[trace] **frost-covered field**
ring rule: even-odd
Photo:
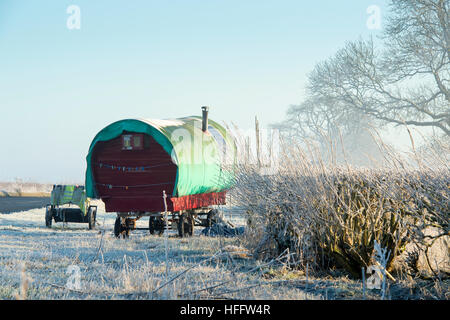
[[[144,231],[133,231],[128,239],[116,239],[112,233],[115,217],[114,213],[106,213],[100,203],[97,230],[88,231],[87,224],[53,224],[51,230],[45,227],[44,218],[45,208],[9,214],[0,214],[0,299],[285,299],[379,299],[379,291],[362,293],[361,281],[351,280],[341,274],[311,277],[300,271],[290,270],[280,262],[274,260],[266,262],[257,261],[243,248],[241,238],[218,238],[199,236],[202,228],[198,227],[196,237],[181,239],[171,230],[167,239],[167,261],[165,237],[153,236]],[[421,298],[421,294],[407,284],[391,286],[392,299]],[[244,222],[238,208],[221,207],[225,218],[238,225]],[[138,227],[147,227],[148,217],[138,222]]]
[[[0,214],[0,299],[26,298],[31,299],[206,299],[227,298],[250,299],[305,299],[320,298],[320,295],[311,294],[305,295],[303,288],[293,285],[284,285],[277,279],[262,276],[279,267],[276,262],[261,266],[246,253],[239,252],[239,238],[217,238],[198,236],[187,239],[179,239],[174,232],[170,232],[167,242],[168,259],[166,264],[166,246],[165,237],[153,236],[141,230],[132,232],[129,239],[116,239],[112,233],[115,217],[114,213],[105,213],[100,206],[97,218],[99,225],[97,230],[88,230],[87,224],[70,224],[54,223],[51,229],[45,227],[44,218],[45,208],[9,214]],[[137,223],[139,227],[147,226],[149,218],[144,218]],[[234,223],[239,224],[239,216],[231,217]],[[202,230],[199,226],[197,233]]]

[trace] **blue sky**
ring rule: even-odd
[[[311,1],[223,0],[112,1],[94,0],[50,1],[0,0],[0,130],[1,136],[0,181],[17,178],[52,183],[83,183],[88,147],[96,133],[111,122],[125,118],[175,118],[200,113],[201,105],[210,105],[210,118],[220,121],[234,122],[244,129],[251,128],[256,114],[263,126],[282,120],[288,107],[301,101],[307,74],[316,63],[329,57],[347,41],[379,34],[380,30],[369,30],[365,24],[369,16],[366,11],[371,4],[379,6],[383,15],[387,9],[385,0]],[[69,30],[65,24],[70,15],[66,11],[70,5],[77,5],[81,10],[80,30]]]

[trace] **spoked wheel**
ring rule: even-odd
[[[151,216],[149,219],[149,230],[150,234],[162,235],[164,232],[165,226],[165,222],[162,216],[157,217]]]
[[[114,234],[116,238],[119,238],[122,234],[123,238],[124,238],[129,236],[129,230],[123,225],[120,217],[117,217],[115,221],[114,228]]]
[[[178,225],[178,232],[180,237],[182,237],[193,236],[194,232],[194,218],[191,214],[187,213],[180,215]]]

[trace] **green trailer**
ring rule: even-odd
[[[95,229],[96,220],[97,206],[93,205],[90,205],[90,200],[86,195],[84,186],[72,185],[54,185],[51,194],[50,204],[46,205],[45,224],[50,229],[52,225],[52,221],[65,223],[69,222],[74,223],[88,223],[90,229]]]

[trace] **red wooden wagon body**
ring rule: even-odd
[[[136,228],[135,223],[141,216],[150,216],[149,228],[151,233],[162,233],[167,221],[163,221],[163,212],[171,213],[170,222],[178,228],[182,237],[186,232],[182,229],[188,229],[187,233],[193,234],[194,220],[205,226],[210,225],[217,210],[212,210],[209,206],[225,204],[227,188],[228,184],[223,183],[221,164],[184,164],[187,158],[184,151],[176,148],[177,138],[172,138],[178,123],[182,124],[181,128],[188,129],[194,133],[200,132],[203,143],[207,138],[214,151],[223,151],[230,143],[229,137],[225,137],[224,129],[216,123],[208,126],[207,115],[204,110],[203,118],[185,118],[174,120],[124,120],[113,124],[101,131],[101,137],[96,136],[91,146],[88,158],[88,167],[86,184],[88,196],[102,199],[105,204],[106,211],[118,213],[115,229],[116,236],[125,233]],[[201,130],[194,126],[201,123]],[[207,218],[199,220],[199,215]],[[170,132],[172,140],[167,139]],[[221,179],[215,179],[217,174]],[[181,167],[180,163],[186,166]]]

